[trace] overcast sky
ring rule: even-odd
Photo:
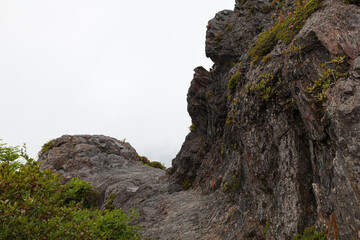
[[[225,9],[233,9],[235,0],[185,0],[181,1],[159,0],[148,1],[98,0],[0,0],[0,105],[1,109],[0,126],[0,139],[12,145],[27,144],[29,154],[34,158],[43,144],[49,140],[65,134],[101,134],[127,140],[142,155],[147,156],[150,160],[164,162],[167,167],[171,166],[171,161],[179,151],[192,122],[187,112],[186,94],[193,76],[193,69],[198,66],[211,67],[212,63],[205,55],[205,36],[207,22],[219,11]]]

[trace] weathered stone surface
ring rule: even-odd
[[[275,22],[276,6],[269,9],[270,1],[238,1],[234,11],[221,11],[209,22],[206,45],[206,53],[215,63],[202,90],[189,88],[188,109],[207,109],[207,119],[197,124],[207,127],[207,132],[201,131],[189,134],[180,152],[173,161],[172,179],[177,182],[192,181],[192,188],[207,194],[225,194],[218,198],[219,205],[226,205],[224,198],[233,200],[227,207],[239,209],[246,217],[234,217],[230,222],[220,221],[219,226],[231,225],[237,229],[230,232],[219,229],[215,236],[224,239],[264,239],[262,232],[269,219],[271,224],[265,239],[287,239],[309,226],[316,225],[318,230],[326,232],[331,228],[330,239],[337,236],[334,226],[329,226],[330,218],[334,218],[341,239],[357,239],[360,227],[359,152],[360,148],[359,103],[360,7],[340,1],[329,0],[309,17],[301,31],[297,34],[292,42],[279,41],[269,54],[269,59],[250,64],[248,52],[255,45],[258,34],[266,29]],[[330,85],[326,92],[327,100],[321,103],[316,96],[306,92],[328,67],[339,73],[349,73],[335,78],[333,73]],[[282,91],[265,101],[259,92],[246,90],[252,85],[261,81],[261,75],[272,74],[274,78],[271,88]],[[200,93],[214,89],[218,91],[200,106],[192,98]],[[241,74],[235,90],[227,89],[228,79],[239,70]],[[282,7],[284,13],[292,12],[293,1],[285,1]],[[345,57],[345,61],[338,70],[335,63],[328,63],[338,57]],[[204,119],[204,111],[198,114],[191,113],[192,120]],[[289,50],[289,45],[298,46],[302,50]],[[237,183],[232,190],[229,186],[235,179]],[[196,72],[192,82],[198,82],[199,78]],[[212,210],[218,213],[220,208]],[[275,85],[279,79],[281,84]],[[327,63],[325,68],[320,66]]]
[[[42,163],[41,169],[50,169],[55,173],[61,174],[66,181],[74,177],[78,177],[83,180],[88,181],[100,192],[99,207],[103,207],[108,200],[111,193],[115,195],[113,205],[117,208],[128,209],[133,208],[140,213],[139,218],[135,219],[135,223],[140,224],[144,226],[143,236],[153,239],[201,239],[209,226],[207,224],[213,213],[211,210],[213,205],[216,201],[210,196],[203,196],[194,191],[184,191],[180,185],[172,184],[167,180],[166,171],[143,165],[137,156],[136,152],[128,143],[117,140],[113,138],[99,135],[78,135],[72,136],[66,135],[54,140],[49,150],[44,153],[40,153],[39,159]]]
[[[113,138],[97,135],[93,136],[89,135],[77,135],[73,136],[65,135],[54,140],[51,146],[51,149],[44,153],[40,153],[39,161],[42,161],[41,169],[50,169],[57,173],[62,175],[65,182],[74,177],[78,177],[83,180],[91,182],[94,186],[101,194],[100,205],[106,202],[111,192],[115,195],[116,200],[114,204],[118,207],[134,194],[138,188],[148,186],[155,187],[159,186],[161,180],[165,175],[165,171],[145,166],[141,162],[138,158],[136,152],[129,143],[120,141]]]
[[[43,162],[43,168],[50,168],[68,178],[76,176],[89,181],[102,193],[101,203],[106,202],[111,192],[116,194],[114,205],[125,209],[134,208],[141,213],[138,222],[144,225],[144,236],[154,239],[288,239],[310,226],[315,225],[318,231],[326,232],[330,230],[328,239],[360,239],[360,225],[360,6],[337,0],[327,0],[305,21],[303,27],[289,43],[278,39],[265,57],[260,56],[259,61],[252,61],[248,54],[250,49],[256,45],[260,34],[276,23],[279,15],[289,16],[294,13],[294,1],[237,0],[234,10],[221,11],[209,22],[206,38],[206,53],[216,64],[208,71],[201,67],[197,67],[188,94],[188,111],[196,128],[187,137],[167,174],[163,171],[143,166],[137,159],[135,150],[128,144],[104,136],[65,136],[55,140],[51,149],[39,157]],[[234,88],[228,88],[229,79],[238,72],[238,78]],[[319,78],[323,79],[318,92],[310,89]],[[268,79],[267,94],[259,83]],[[266,224],[270,227],[265,236],[264,231]],[[330,78],[328,86],[323,83]]]

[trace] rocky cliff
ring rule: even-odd
[[[237,0],[234,10],[221,11],[208,23],[206,38],[206,55],[215,62],[211,70],[197,67],[187,96],[189,113],[193,123],[191,130],[167,174],[163,171],[144,166],[137,160],[136,153],[128,144],[110,138],[97,136],[65,136],[56,140],[48,151],[40,156],[44,168],[50,168],[68,177],[77,176],[92,182],[102,193],[104,203],[111,193],[115,193],[115,205],[126,209],[132,207],[140,212],[139,222],[145,226],[144,235],[153,239],[289,239],[306,228],[315,225],[318,231],[327,233],[329,239],[360,239],[360,6],[360,1],[322,0],[261,0],[255,1]]]

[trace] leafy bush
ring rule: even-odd
[[[167,168],[161,163],[156,161],[152,161],[148,160],[148,158],[144,156],[141,156],[137,154],[138,159],[145,165],[150,167],[157,168],[164,170]]]
[[[90,184],[78,179],[73,180],[64,185],[60,183],[61,178],[57,175],[55,175],[49,170],[41,171],[38,163],[27,156],[25,151],[16,147],[10,147],[0,143],[0,239],[75,239],[141,239],[137,232],[141,227],[129,225],[129,221],[137,214],[131,212],[128,216],[121,209],[113,210],[106,210],[90,209],[84,207],[91,207],[93,203],[94,191]],[[21,157],[25,158],[26,163],[21,163],[17,160]],[[90,197],[86,195],[90,192]]]
[[[82,203],[82,207],[85,208],[95,207],[98,196],[97,192],[94,190],[90,183],[80,180],[78,178],[74,178],[67,182],[64,186],[64,190],[61,195],[61,199],[65,202],[63,203],[68,204],[74,201],[75,202],[79,203],[80,202]]]

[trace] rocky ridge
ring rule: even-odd
[[[50,149],[39,156],[44,168],[50,168],[68,178],[76,176],[91,182],[102,194],[98,204],[106,202],[111,192],[115,194],[114,205],[125,209],[134,208],[140,212],[139,222],[144,226],[144,236],[153,239],[289,239],[307,227],[315,225],[318,231],[326,232],[329,239],[360,239],[360,24],[360,1],[353,1],[349,4],[339,0],[277,1],[261,0],[257,1],[237,0],[234,10],[222,10],[208,23],[206,38],[206,53],[215,63],[209,71],[201,67],[196,68],[188,95],[188,111],[192,119],[193,127],[167,173],[158,169],[143,166],[136,156],[135,150],[127,143],[103,136],[64,136],[54,141]]]

